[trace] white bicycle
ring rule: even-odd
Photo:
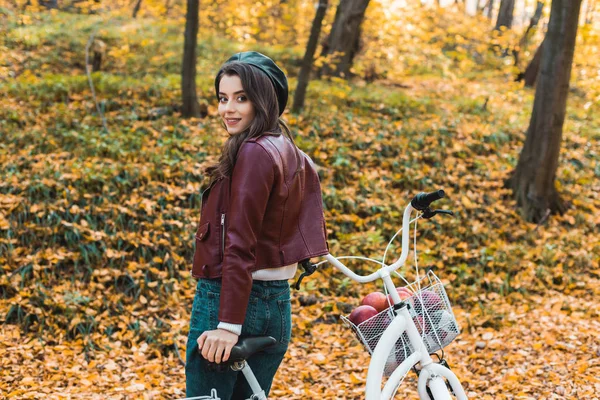
[[[457,377],[448,367],[444,359],[439,356],[437,363],[430,355],[444,347],[460,333],[442,283],[433,273],[429,272],[424,277],[419,276],[417,264],[417,280],[404,288],[411,296],[402,299],[392,280],[391,275],[405,264],[409,250],[409,224],[421,218],[430,218],[438,214],[453,214],[446,210],[431,210],[430,205],[434,201],[444,197],[444,190],[428,193],[419,193],[405,208],[402,227],[389,242],[382,261],[353,256],[336,258],[330,254],[325,255],[325,260],[318,264],[302,263],[305,271],[297,282],[297,288],[303,277],[312,274],[321,263],[329,262],[350,278],[362,284],[380,279],[384,281],[384,289],[388,297],[388,307],[375,315],[357,324],[353,323],[349,318],[342,316],[342,320],[350,327],[371,355],[367,376],[365,400],[387,400],[393,398],[408,372],[413,368],[418,374],[417,390],[421,400],[466,400],[467,396]],[[241,338],[232,350],[228,361],[219,365],[243,373],[253,392],[249,400],[268,400],[245,359],[277,343],[273,337],[263,336]],[[345,258],[361,259],[379,263],[380,269],[366,276],[358,275],[338,260]],[[385,257],[391,243],[402,230],[402,250],[400,258],[393,264],[385,265]],[[413,220],[409,220],[413,209],[421,213]],[[214,393],[209,397],[200,397],[187,399],[218,399]],[[387,381],[382,385],[387,375]]]

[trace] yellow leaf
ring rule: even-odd
[[[353,384],[360,384],[364,382],[364,379],[357,377],[355,373],[351,373],[350,375],[350,379]]]
[[[471,202],[467,196],[462,196],[461,201],[461,203],[466,207],[464,208],[470,209],[474,208],[474,206],[472,202]]]

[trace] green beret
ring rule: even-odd
[[[285,74],[275,63],[272,59],[256,51],[249,51],[235,54],[226,61],[229,62],[235,61],[251,65],[257,68],[267,75],[273,84],[277,97],[279,108],[279,115],[282,114],[286,106],[288,98],[288,87],[287,78]],[[219,82],[215,82],[215,88],[218,96],[218,90]]]

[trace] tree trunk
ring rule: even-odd
[[[354,57],[357,51],[360,38],[360,27],[364,18],[365,13],[370,0],[344,0],[339,3],[329,38],[326,50],[323,54],[330,55],[335,55],[335,59],[323,67],[321,72],[326,75],[331,75],[348,78]]]
[[[101,70],[102,59],[106,52],[107,45],[100,39],[94,39],[92,46],[93,53],[92,64],[92,72],[96,72]]]
[[[530,21],[528,28],[527,28],[522,40],[527,41],[530,33],[533,28],[537,27],[537,26],[542,15],[543,10],[544,6],[544,1],[537,0],[536,9]]]
[[[136,18],[139,11],[141,7],[142,0],[137,0],[133,10],[132,16],[134,19]]]
[[[294,97],[292,112],[297,113],[301,111],[304,105],[306,90],[309,80],[310,74],[313,64],[314,56],[317,46],[323,19],[326,13],[327,4],[328,0],[320,0],[311,29],[310,35],[298,78],[298,81]]]
[[[487,16],[490,21],[493,17],[493,13],[495,2],[495,0],[490,0],[489,3],[489,5],[487,11]]]
[[[532,30],[537,26],[542,15],[543,8],[544,6],[544,2],[538,0],[535,12],[530,21],[529,25],[519,43],[518,48],[513,51],[514,60],[515,62],[515,66],[519,67],[519,58],[521,49],[526,47]]]
[[[496,30],[500,30],[503,26],[509,29],[512,27],[513,17],[515,4],[515,0],[501,0],[499,11],[495,28]]]
[[[196,57],[197,35],[199,24],[199,0],[187,0],[186,21],[184,37],[184,53],[183,57],[181,85],[183,106],[182,104],[182,117],[186,118],[193,117],[197,117],[201,116],[199,104],[197,98],[195,77],[196,79]]]
[[[527,87],[534,87],[540,68],[540,67],[545,39],[538,47],[532,59],[528,65],[524,73],[519,74],[517,81],[524,80]]]
[[[40,0],[39,3],[42,7],[43,6],[48,9],[58,9],[58,0]]]
[[[512,190],[518,206],[522,208],[525,219],[531,222],[540,222],[550,213],[564,213],[566,206],[561,200],[555,185],[563,127],[566,111],[567,98],[578,25],[579,14],[582,0],[553,0],[549,25],[542,56],[540,73],[535,95],[532,114],[524,145],[516,168],[505,184]]]

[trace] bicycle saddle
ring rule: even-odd
[[[228,360],[219,364],[208,362],[210,368],[220,371],[224,371],[237,362],[245,361],[254,354],[264,350],[276,344],[277,340],[270,336],[246,336],[238,340],[237,344],[233,346]]]
[[[239,339],[237,344],[232,348],[228,362],[242,361],[248,359],[250,356],[276,344],[277,340],[270,336],[247,336]]]

